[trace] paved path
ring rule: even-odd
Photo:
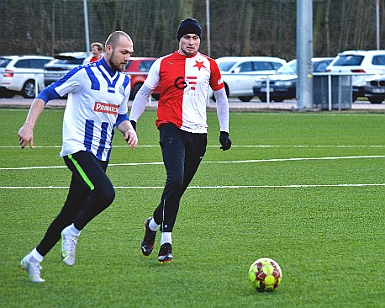
[[[294,100],[287,100],[281,103],[272,102],[268,104],[260,102],[258,99],[254,99],[246,103],[242,102],[237,99],[230,99],[229,102],[230,110],[233,111],[245,112],[250,111],[256,112],[276,111],[297,111],[297,102]],[[352,108],[344,111],[350,111],[373,112],[385,113],[385,101],[381,104],[372,104],[367,101],[358,101],[352,104]],[[12,99],[0,98],[0,108],[29,108],[32,102],[32,99],[17,98],[10,98]],[[50,101],[47,105],[47,108],[64,108],[66,103],[66,99],[58,99]],[[157,105],[157,101],[153,100],[148,105],[147,109],[156,109]],[[208,107],[210,109],[215,109],[215,102],[210,101]],[[318,109],[305,110],[302,111],[320,111]],[[132,106],[132,101],[130,101],[128,106]]]

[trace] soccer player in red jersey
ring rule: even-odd
[[[220,148],[225,151],[231,147],[231,141],[229,137],[229,112],[228,101],[218,65],[215,61],[198,51],[200,44],[202,33],[201,27],[196,19],[188,18],[181,21],[177,33],[179,44],[178,50],[155,61],[151,68],[144,84],[135,97],[130,115],[131,122],[135,129],[137,120],[142,114],[152,92],[159,84],[161,88],[160,98],[158,104],[156,125],[160,133],[160,144],[167,177],[161,200],[151,217],[145,221],[145,235],[141,245],[142,253],[147,256],[153,251],[156,233],[159,228],[161,232],[160,250],[158,256],[160,262],[172,262],[172,240],[171,236],[179,208],[181,198],[192,179],[206,151],[207,141],[207,133],[206,104],[208,96],[209,87],[212,88],[217,104],[217,112],[220,128]]]

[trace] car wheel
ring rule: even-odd
[[[375,104],[380,104],[382,103],[384,99],[382,98],[369,98],[370,103]]]
[[[358,98],[358,94],[353,94],[352,98],[352,102],[355,102]]]
[[[151,94],[152,98],[158,101],[160,98],[160,94],[152,94],[152,96]]]
[[[274,98],[274,101],[277,102],[283,102],[284,98]]]
[[[267,102],[267,100],[266,96],[258,96],[258,97],[261,101],[262,102]]]
[[[243,102],[248,102],[254,97],[252,96],[239,96],[238,98]]]
[[[35,81],[33,80],[27,80],[24,85],[21,91],[21,95],[25,98],[34,98],[35,96]]]
[[[15,95],[16,94],[12,91],[10,91],[4,88],[5,89],[1,89],[0,92],[0,98],[13,98]]]
[[[133,88],[130,94],[130,95],[129,99],[132,100],[134,99],[137,93],[141,87],[142,85],[142,83],[137,83]]]

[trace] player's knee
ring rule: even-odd
[[[183,185],[183,177],[177,176],[172,176],[167,178],[167,184],[175,189],[181,189]]]
[[[104,204],[105,206],[106,207],[110,205],[113,201],[115,198],[115,191],[113,187],[112,186],[110,187],[105,187],[102,189],[95,191],[95,195],[99,202]]]

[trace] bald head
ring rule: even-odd
[[[108,37],[105,44],[105,49],[107,49],[107,46],[110,46],[115,49],[121,38],[125,38],[126,39],[130,42],[132,43],[132,40],[128,34],[127,34],[123,31],[116,31],[112,33],[108,36]]]
[[[118,71],[123,71],[130,58],[130,55],[134,52],[132,40],[129,35],[122,31],[116,31],[111,33],[107,39],[105,45],[105,59],[107,63],[113,70]]]

